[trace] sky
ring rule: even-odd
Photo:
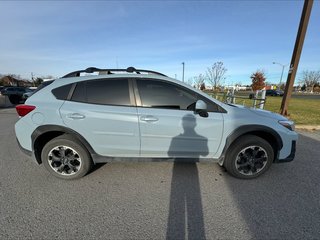
[[[101,68],[126,68],[130,66],[157,71],[178,79],[182,79],[182,62],[185,62],[185,81],[205,73],[208,67],[221,60],[227,69],[225,84],[251,84],[250,75],[258,69],[265,71],[268,82],[279,83],[282,67],[274,62],[289,65],[291,59],[304,1],[294,0],[288,1],[251,1],[158,1],[150,0],[148,1],[0,1],[0,74],[17,74],[24,78],[31,79],[31,72],[36,77],[51,75],[58,78],[69,72],[93,66]],[[320,0],[315,0],[312,11],[301,57],[296,82],[303,70],[320,70]],[[288,67],[285,67],[283,82],[287,77]]]

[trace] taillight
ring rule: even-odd
[[[32,111],[36,108],[35,106],[27,105],[21,104],[23,105],[18,105],[16,106],[16,110],[19,116],[22,117],[26,115]]]

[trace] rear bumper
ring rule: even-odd
[[[20,149],[24,154],[30,156],[28,157],[32,157],[32,152],[22,147],[18,139],[16,137],[16,140]]]
[[[296,141],[292,141],[291,150],[291,151],[288,157],[287,157],[283,159],[280,159],[278,158],[273,162],[277,163],[290,162],[294,159],[296,151]]]
[[[38,164],[39,164],[36,160],[36,159],[32,151],[30,151],[22,147],[20,143],[17,138],[16,138],[18,145],[21,151],[22,152],[27,156],[28,160],[30,160]]]

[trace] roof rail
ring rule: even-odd
[[[75,77],[79,77],[81,73],[85,73],[104,72],[108,74],[112,74],[115,72],[121,72],[134,73],[134,72],[138,74],[145,73],[149,73],[163,76],[167,77],[167,76],[161,73],[154,71],[140,69],[136,69],[133,67],[129,67],[126,69],[101,69],[94,67],[90,67],[84,70],[80,70],[69,73],[62,77],[62,78]]]

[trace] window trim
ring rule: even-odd
[[[71,101],[71,99],[77,85],[77,83],[73,83],[71,87],[68,95],[66,100],[69,101]]]
[[[132,79],[128,78],[127,77],[128,82],[129,94],[130,101],[132,106],[136,107],[137,105],[135,96],[134,92],[134,88]]]
[[[142,104],[140,94],[138,88],[136,79],[132,79],[131,81],[132,81],[133,90],[135,97],[136,103],[136,107],[143,107]]]

